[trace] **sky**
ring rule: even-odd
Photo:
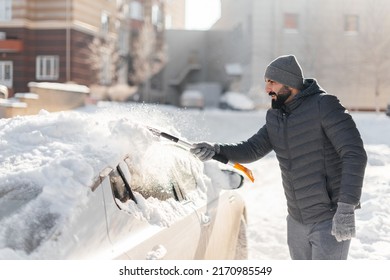
[[[190,29],[203,30],[209,29],[217,20],[220,16],[220,0],[186,0],[186,29]]]

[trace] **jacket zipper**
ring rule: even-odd
[[[284,136],[284,138],[286,145],[288,160],[288,181],[290,186],[294,201],[297,204],[297,200],[296,198],[295,191],[293,185],[293,183],[291,177],[291,171],[292,167],[291,158],[291,153],[288,138],[288,131],[287,127],[288,121],[288,115],[284,112],[282,112],[282,118],[284,126],[284,132],[283,130]],[[303,220],[301,212],[298,206],[298,204],[297,206],[298,212],[299,213],[301,222],[303,222]]]
[[[290,171],[292,166],[291,165],[291,154],[288,139],[287,123],[287,119],[288,117],[286,113],[284,111],[282,114],[282,117],[284,125],[284,129],[283,134],[284,132],[284,138],[286,145],[288,156],[288,163],[289,177],[290,175]]]

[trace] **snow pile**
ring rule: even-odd
[[[114,167],[126,154],[130,154],[134,173],[133,179],[136,186],[144,186],[143,192],[153,192],[152,186],[161,186],[160,193],[164,192],[163,188],[168,186],[170,177],[181,179],[183,172],[196,176],[198,191],[192,194],[194,200],[204,200],[206,190],[211,184],[211,179],[203,174],[204,165],[189,153],[166,141],[161,141],[147,129],[145,125],[152,125],[156,127],[163,125],[168,132],[179,134],[166,122],[167,116],[153,107],[138,106],[125,108],[103,108],[97,112],[71,112],[49,113],[43,110],[36,116],[17,117],[10,119],[0,119],[0,191],[0,258],[23,258],[38,248],[56,229],[77,216],[88,200],[92,184],[100,172],[107,166]],[[135,189],[139,205],[129,203],[125,206],[130,214],[160,226],[168,226],[188,213],[192,208],[187,209],[173,199],[161,200],[151,197],[144,199]],[[16,252],[9,252],[11,247]]]
[[[84,93],[89,93],[90,91],[88,87],[87,86],[69,83],[69,84],[60,83],[48,82],[29,82],[27,87],[32,87],[46,89],[59,90],[64,91],[68,91]]]
[[[389,170],[390,162],[390,145],[367,145],[366,150],[368,154],[368,163],[362,196],[362,209],[356,211],[357,227],[357,240],[353,240],[351,251],[351,257],[358,259],[390,259],[390,209],[389,205],[390,197],[390,174]]]
[[[253,101],[246,95],[242,93],[236,92],[227,92],[222,95],[220,100],[222,108],[224,106],[230,109],[239,110],[254,110],[255,106]]]

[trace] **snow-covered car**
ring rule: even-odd
[[[226,92],[221,96],[220,101],[220,108],[224,109],[228,109],[242,111],[254,110],[255,108],[254,102],[246,95],[242,93],[236,92]]]
[[[390,104],[387,105],[386,115],[390,117]]]
[[[205,105],[204,97],[202,93],[203,92],[201,92],[197,90],[185,90],[182,94],[180,98],[180,105],[181,107],[190,108],[196,108],[203,109]]]
[[[201,162],[185,149],[172,142],[159,139],[136,121],[114,115],[87,114],[75,112],[53,113],[41,112],[38,116],[20,117],[0,120],[0,138],[3,151],[0,166],[0,259],[200,259],[225,259],[246,258],[246,215],[245,204],[236,190],[243,184],[243,176],[215,162]]]

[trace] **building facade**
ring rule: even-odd
[[[330,93],[337,95],[343,104],[351,110],[384,110],[390,99],[390,57],[388,53],[390,46],[390,3],[385,0],[375,0],[371,2],[362,0],[247,0],[249,8],[241,14],[241,25],[251,20],[252,24],[251,32],[247,33],[251,38],[251,46],[248,50],[250,57],[251,69],[250,89],[263,89],[263,80],[264,70],[268,63],[276,57],[283,54],[295,54],[301,63],[306,77],[315,78]],[[222,4],[227,11],[231,12],[240,8],[235,7],[232,0],[221,0]],[[221,16],[224,17],[224,8]]]
[[[281,54],[295,54],[303,67],[305,77],[317,79],[320,85],[331,94],[337,95],[343,104],[350,110],[384,110],[390,101],[390,56],[387,52],[390,48],[390,2],[386,0],[312,0],[221,0],[221,17],[210,30],[202,32],[198,31],[177,31],[173,30],[168,32],[168,46],[175,51],[168,51],[174,59],[173,64],[168,66],[166,77],[166,90],[172,100],[177,100],[181,90],[169,85],[169,81],[178,77],[189,68],[187,60],[195,52],[200,62],[199,69],[191,72],[187,79],[191,81],[214,81],[222,84],[226,84],[226,64],[237,64],[241,66],[242,72],[240,87],[241,92],[248,93],[256,99],[260,106],[269,106],[269,100],[264,91],[264,71],[269,62]],[[187,48],[178,48],[179,43]]]
[[[99,37],[111,40],[116,38],[113,22],[109,20],[115,17],[117,9],[116,2],[103,0],[94,1],[82,0],[78,1],[66,0],[1,0],[2,17],[0,23],[0,31],[2,35],[0,42],[0,67],[3,71],[0,77],[0,83],[4,84],[14,92],[24,92],[28,90],[27,85],[29,81],[72,82],[84,84],[96,83],[98,75],[93,72],[90,59],[90,45],[95,37]],[[109,81],[109,76],[101,78]]]
[[[165,0],[165,28],[168,29],[185,29],[185,24],[186,18],[185,20],[186,1],[184,0]]]
[[[135,56],[132,52],[140,34],[146,23],[150,23],[152,32],[147,36],[153,36],[154,47],[163,45],[163,1],[157,0],[0,0],[0,83],[8,87],[11,93],[28,91],[27,84],[32,81],[40,82],[75,83],[89,86],[94,84],[108,86],[118,83],[131,83],[130,73],[134,68]],[[136,81],[140,83],[145,81]]]

